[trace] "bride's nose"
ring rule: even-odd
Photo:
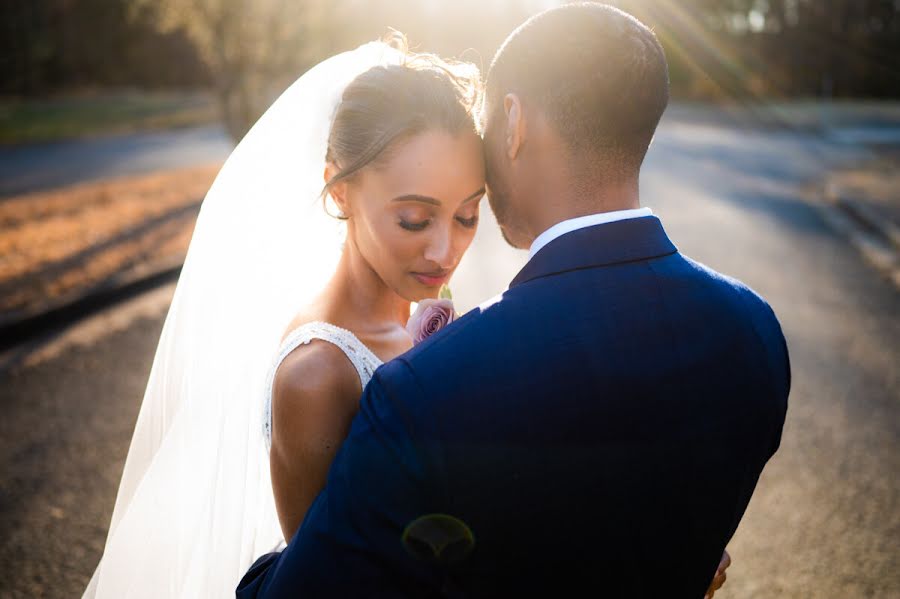
[[[437,265],[442,269],[448,269],[452,267],[455,259],[454,255],[452,237],[451,231],[446,227],[436,227],[433,233],[430,237],[424,255],[425,259]]]

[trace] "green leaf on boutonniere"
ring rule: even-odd
[[[452,294],[450,289],[448,285],[445,284],[441,286],[439,293],[439,299],[445,299],[452,300]]]

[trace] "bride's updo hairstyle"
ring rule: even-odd
[[[481,83],[479,70],[474,64],[443,59],[432,54],[410,52],[405,35],[393,32],[382,40],[403,54],[404,58],[401,64],[374,67],[356,77],[345,89],[336,111],[329,135],[326,161],[335,165],[339,171],[326,184],[322,194],[324,200],[333,185],[340,181],[350,179],[363,168],[378,165],[389,158],[392,149],[405,139],[435,129],[455,135],[467,131],[477,133],[475,112],[480,105]]]

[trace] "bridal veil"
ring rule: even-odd
[[[373,42],[323,61],[302,76],[276,100],[229,156],[203,201],[187,256],[164,324],[122,476],[103,555],[83,596],[89,598],[231,597],[238,581],[255,559],[283,541],[274,505],[262,422],[264,381],[284,329],[295,311],[322,289],[338,262],[341,240],[339,222],[326,214],[318,197],[322,188],[326,145],[332,119],[346,84],[371,67],[403,62],[404,54],[383,42]]]

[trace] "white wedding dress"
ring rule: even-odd
[[[373,67],[403,63],[405,55],[384,43],[374,42],[329,58],[308,71],[279,97],[234,149],[205,197],[155,355],[120,483],[103,554],[84,593],[84,599],[196,599],[229,597],[253,561],[284,543],[274,503],[267,450],[271,428],[271,378],[286,351],[317,337],[344,349],[365,384],[378,364],[377,358],[350,333],[322,322],[302,326],[281,343],[285,325],[324,288],[338,264],[343,239],[340,225],[324,211],[320,198],[329,130],[344,89],[356,76]]]

